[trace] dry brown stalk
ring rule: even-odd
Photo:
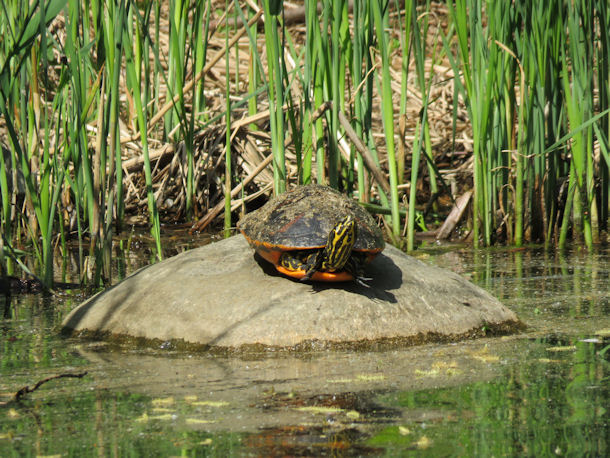
[[[435,238],[438,240],[448,239],[460,220],[471,199],[473,192],[472,190],[468,190],[457,199],[451,211],[438,231]]]
[[[366,167],[386,194],[390,195],[390,186],[385,176],[375,162],[372,154],[360,139],[347,118],[342,111],[339,111],[338,117],[339,121],[345,130],[347,135],[354,144],[360,153],[365,163]]]
[[[196,83],[207,73],[211,70],[216,63],[225,55],[225,47],[223,47],[205,66],[200,72],[183,87],[183,93],[186,93],[191,90]],[[180,97],[177,93],[170,101],[166,103],[150,121],[149,124],[148,133],[150,133],[155,125],[178,101]],[[242,27],[231,39],[228,44],[229,48],[233,47],[238,40],[246,33],[246,27]],[[121,139],[121,143],[137,140],[140,136],[141,132],[137,132],[133,136]],[[248,23],[248,27],[255,23],[262,14],[262,10],[261,10],[255,14]]]
[[[224,201],[221,201],[202,218],[192,226],[190,232],[198,232],[204,230],[220,213],[224,208]],[[247,176],[245,180],[234,188],[231,192],[231,197],[232,199],[238,195],[246,185],[248,185],[262,170],[270,164],[273,158],[273,154],[271,153],[262,161],[254,171]]]

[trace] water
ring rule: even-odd
[[[610,254],[607,250],[590,255],[576,251],[562,256],[535,249],[470,251],[454,248],[448,251],[422,250],[417,254],[422,260],[455,270],[501,298],[529,327],[518,335],[380,351],[321,351],[295,355],[290,353],[225,355],[187,354],[165,349],[111,347],[103,343],[63,339],[57,334],[62,318],[85,297],[77,292],[65,292],[60,298],[22,295],[5,308],[0,344],[0,456],[267,456],[271,455],[392,456],[412,454],[418,456],[608,456],[609,443],[610,307],[608,297]],[[52,375],[85,373],[82,378],[60,378],[49,381],[15,403],[14,392]],[[129,272],[139,264],[122,260],[122,270]],[[138,262],[149,262],[145,249]]]

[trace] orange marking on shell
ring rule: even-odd
[[[311,280],[317,281],[332,282],[339,282],[350,281],[354,279],[352,275],[344,271],[338,272],[316,272],[312,275]],[[276,270],[282,274],[292,278],[299,279],[304,278],[306,271],[304,270],[291,270],[287,269],[280,265],[276,265]]]
[[[242,230],[242,233],[249,243],[260,256],[275,266],[276,270],[282,274],[292,278],[300,279],[306,275],[304,270],[290,270],[279,265],[279,259],[282,253],[288,251],[295,251],[294,247],[285,246],[251,239]],[[355,278],[350,273],[343,271],[338,272],[316,272],[312,275],[311,279],[315,281],[334,282],[340,282],[353,280]],[[382,248],[372,250],[366,250],[367,262],[372,261],[382,250]]]
[[[301,219],[302,219],[304,215],[302,214],[297,216],[280,228],[279,230],[275,231],[275,233],[281,233],[286,232],[289,228],[295,224]]]

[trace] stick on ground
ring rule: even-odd
[[[27,385],[23,387],[14,394],[14,401],[20,401],[26,394],[31,393],[38,389],[43,384],[52,380],[62,378],[81,378],[85,376],[88,372],[86,371],[81,373],[65,373],[52,376],[46,378],[39,381],[31,388]]]

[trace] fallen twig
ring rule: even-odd
[[[373,176],[384,192],[388,195],[390,194],[390,186],[385,176],[379,167],[375,162],[372,154],[366,146],[358,136],[345,115],[342,111],[339,111],[338,116],[339,121],[345,130],[346,134],[354,144],[356,148],[360,153],[368,170]]]
[[[89,372],[85,371],[85,372],[75,374],[69,373],[60,374],[48,377],[39,381],[31,388],[27,385],[23,387],[14,394],[14,401],[20,401],[26,394],[31,393],[38,389],[43,384],[52,380],[62,378],[81,378],[85,376]]]
[[[456,202],[450,213],[439,230],[437,231],[436,238],[438,240],[447,239],[460,220],[472,196],[473,192],[472,190],[468,190],[456,200]]]

